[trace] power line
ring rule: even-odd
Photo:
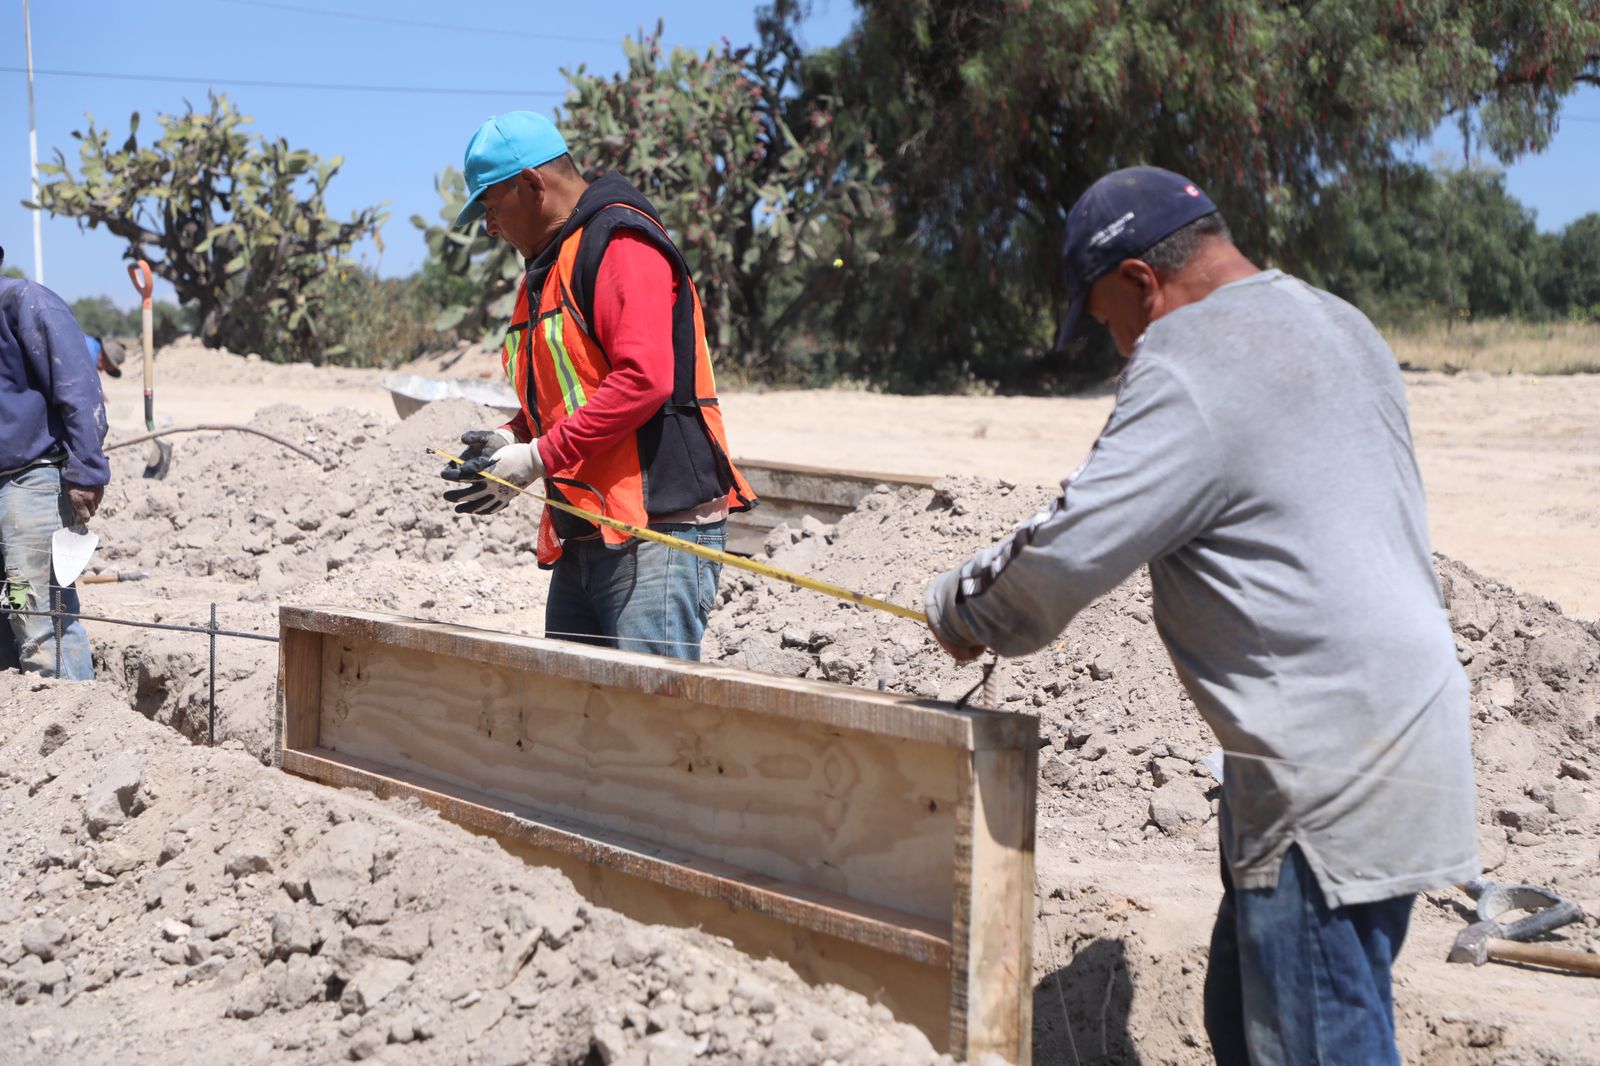
[[[503,37],[514,37],[578,43],[617,44],[618,39],[541,33],[490,27],[474,26],[332,10],[309,6],[263,0],[223,0],[231,4],[375,23],[448,31],[458,33],[487,34]]]
[[[428,95],[483,95],[564,97],[567,91],[505,88],[464,88],[297,82],[226,77],[211,77],[49,69],[35,67],[34,74],[42,75],[112,80],[242,86],[270,88]],[[23,67],[0,66],[0,72],[27,73]]]
[[[1564,115],[1558,115],[1558,122],[1566,122],[1568,121],[1586,123],[1600,124],[1600,117]]]

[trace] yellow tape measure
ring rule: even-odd
[[[663,544],[670,548],[775,580],[925,624],[927,620],[924,613],[809,577],[784,570],[740,556],[708,547],[653,530],[592,513],[565,502],[552,499],[518,486],[489,472],[482,472],[479,476],[550,506],[598,525],[602,525],[634,537]],[[434,454],[453,462],[462,463],[464,459],[439,449],[428,449]]]

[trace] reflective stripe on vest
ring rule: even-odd
[[[524,329],[514,328],[507,332],[503,342],[502,365],[505,373],[513,388],[519,388],[522,384],[518,374],[519,367],[518,363],[521,353],[524,335]]]
[[[563,336],[565,314],[558,311],[543,318],[542,329],[546,343],[552,354],[557,376],[560,383],[565,412],[569,416],[587,402],[585,391],[569,352]]]

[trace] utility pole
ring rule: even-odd
[[[31,42],[31,24],[29,0],[23,0],[28,86],[28,101],[31,201],[37,204],[39,191],[37,157],[37,136],[33,60]],[[34,266],[34,281],[39,284],[45,284],[42,255],[42,210],[35,207],[33,220]]]

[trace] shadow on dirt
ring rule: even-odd
[[[1042,1066],[1137,1066],[1143,1062],[1126,1027],[1133,1000],[1133,988],[1128,973],[1122,939],[1099,938],[1078,951],[1069,965],[1046,975],[1034,988],[1033,1062]]]

